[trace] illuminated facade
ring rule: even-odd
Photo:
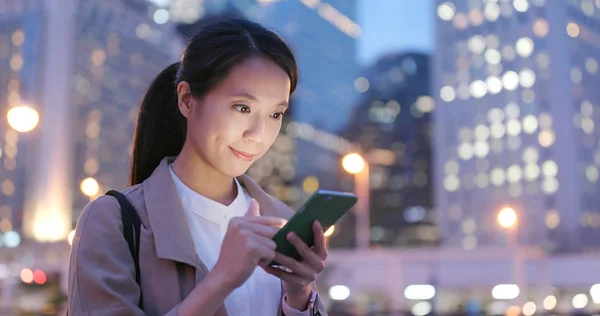
[[[40,241],[56,241],[65,240],[80,212],[90,199],[110,188],[122,189],[127,183],[130,147],[137,109],[149,82],[166,64],[178,59],[174,52],[180,50],[180,43],[173,40],[172,26],[161,26],[152,21],[147,2],[115,0],[107,1],[51,0],[2,1],[0,3],[0,37],[0,59],[6,60],[0,73],[0,92],[3,96],[0,107],[5,108],[27,103],[40,112],[39,126],[31,132],[19,134],[2,123],[0,130],[3,135],[0,177],[3,196],[0,200],[0,230],[5,232],[14,229]]]
[[[598,63],[600,44],[599,23],[600,3],[589,0],[552,1],[542,0],[483,1],[437,1],[436,32],[437,49],[434,58],[434,89],[438,106],[435,114],[436,196],[445,244],[471,249],[481,245],[504,244],[506,236],[497,223],[496,216],[501,207],[513,207],[518,214],[519,243],[540,245],[550,252],[588,249],[598,245],[600,226],[598,170],[600,163],[599,125],[600,97],[598,90]]]
[[[35,66],[35,61],[40,60],[41,30],[40,20],[43,15],[42,1],[0,1],[0,108],[3,115],[11,108],[26,104],[31,106],[39,111],[39,101],[41,97],[37,80],[42,70]],[[0,245],[9,247],[19,244],[7,242],[6,237],[12,235],[19,236],[22,230],[26,197],[31,193],[26,190],[26,182],[34,175],[30,172],[35,163],[33,156],[35,152],[33,147],[36,143],[36,138],[39,134],[39,128],[27,133],[20,134],[8,125],[7,119],[3,118],[0,123],[0,231],[3,237]]]
[[[382,58],[374,65],[365,70],[364,76],[355,80],[355,88],[364,94],[356,111],[342,136],[360,145],[362,151],[370,162],[371,193],[370,200],[371,235],[372,243],[387,246],[417,246],[436,245],[439,236],[435,224],[432,196],[431,114],[435,106],[434,101],[430,94],[430,64],[428,55],[418,53],[390,54]],[[346,216],[340,226],[343,231],[330,239],[331,245],[343,244],[353,240],[353,230],[344,227],[354,227],[351,216]],[[341,184],[347,184],[343,189],[352,190],[353,179],[348,175]]]

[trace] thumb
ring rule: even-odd
[[[254,199],[251,199],[250,204],[245,216],[250,217],[255,217],[260,216],[259,210],[259,206],[258,202]]]

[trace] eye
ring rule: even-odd
[[[281,118],[283,117],[285,113],[283,112],[276,112],[271,115],[271,117],[277,120],[283,119]]]
[[[250,107],[246,105],[242,104],[237,104],[233,106],[237,109],[236,110],[242,113],[250,113]]]

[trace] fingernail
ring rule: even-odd
[[[290,239],[296,238],[295,237],[294,233],[291,232],[287,234],[287,238]]]

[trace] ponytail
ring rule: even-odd
[[[180,63],[178,62],[169,66],[160,73],[151,84],[142,100],[134,138],[130,175],[130,185],[135,185],[141,183],[151,175],[154,170],[165,157],[178,155],[183,147],[186,135],[186,119],[179,111],[176,87],[177,75]]]

